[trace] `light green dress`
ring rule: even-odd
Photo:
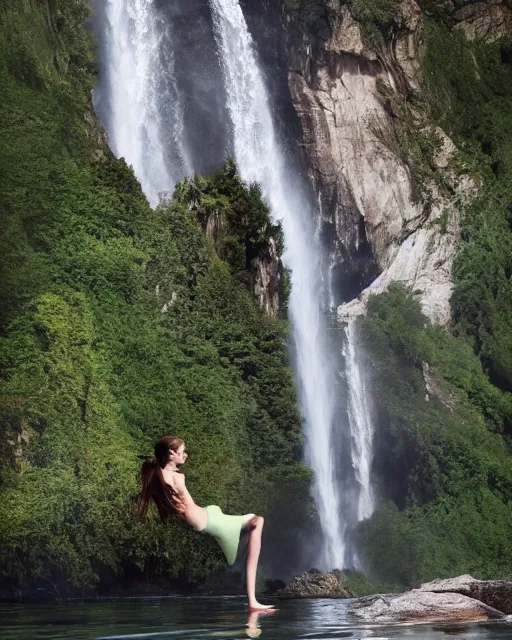
[[[210,505],[205,508],[207,512],[208,518],[206,528],[201,531],[207,533],[215,538],[224,554],[229,566],[233,565],[236,559],[243,522],[243,516],[239,515],[225,515],[218,505]]]

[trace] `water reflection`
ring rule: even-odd
[[[271,614],[257,612],[248,615],[244,598],[195,597],[180,597],[106,600],[90,602],[74,602],[60,605],[44,604],[0,604],[1,640],[118,640],[123,639],[136,640],[179,640],[188,638],[226,640],[264,637],[270,640],[336,640],[342,638],[385,640],[400,638],[414,640],[440,640],[452,635],[473,640],[512,640],[512,625],[503,623],[413,625],[391,626],[362,624],[351,617],[347,609],[347,602],[338,600],[290,601],[279,603],[279,610]]]

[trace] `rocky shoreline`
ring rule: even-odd
[[[404,593],[378,594],[362,597],[349,604],[349,610],[352,615],[365,622],[385,624],[393,623],[481,621],[490,620],[512,621],[512,581],[504,580],[477,580],[468,574],[454,578],[432,581]],[[299,575],[275,594],[279,598],[352,598],[354,594],[343,584],[344,572],[335,571],[326,573],[313,570]]]
[[[478,580],[469,575],[464,575],[454,578],[435,580],[403,593],[379,593],[357,598],[347,582],[347,575],[342,571],[323,572],[313,569],[297,576],[285,585],[281,580],[267,581],[266,596],[270,595],[280,600],[299,599],[347,599],[350,616],[360,621],[371,624],[382,624],[498,621],[512,623],[512,580]],[[149,582],[126,583],[123,587],[101,594],[91,591],[63,595],[40,589],[15,594],[0,591],[0,602],[62,602],[71,597],[88,600],[107,595],[111,597],[133,597],[179,595],[227,595],[243,595],[244,591],[240,572],[228,572],[191,589],[186,589],[174,582],[163,579]]]

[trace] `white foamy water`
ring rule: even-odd
[[[371,480],[371,466],[373,455],[373,428],[371,417],[369,394],[358,359],[357,338],[357,330],[355,321],[351,321],[345,330],[347,338],[344,351],[349,392],[349,419],[351,438],[351,457],[358,489],[357,494],[357,521],[361,521],[370,517],[374,509],[374,498]]]
[[[107,23],[105,31],[105,60],[109,86],[110,103],[109,116],[106,125],[111,148],[117,157],[124,157],[133,167],[146,195],[153,206],[159,203],[159,193],[172,190],[176,182],[192,172],[184,138],[183,117],[183,105],[176,87],[174,63],[172,52],[172,28],[158,12],[153,0],[107,0],[104,12]]]
[[[344,566],[345,546],[345,523],[341,512],[332,437],[336,425],[334,411],[336,403],[334,381],[335,377],[327,344],[326,323],[321,311],[322,288],[319,257],[320,249],[315,240],[315,231],[306,197],[291,173],[277,138],[269,104],[268,93],[255,55],[253,42],[249,32],[238,0],[209,0],[212,11],[216,38],[220,54],[228,96],[228,108],[232,121],[236,162],[242,178],[249,182],[256,181],[261,184],[264,196],[270,205],[274,216],[282,221],[286,247],[283,261],[292,271],[292,287],[289,306],[297,359],[296,370],[304,420],[306,461],[314,472],[313,489],[325,540],[324,549],[320,551],[318,562],[325,569]]]

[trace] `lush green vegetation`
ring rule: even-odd
[[[242,184],[231,161],[210,178],[197,177],[179,185],[170,205],[151,211],[130,168],[113,158],[86,119],[93,76],[91,42],[84,25],[87,0],[17,1],[2,5],[0,17],[0,125],[1,225],[0,432],[0,583],[5,587],[50,586],[57,590],[111,583],[122,576],[150,578],[157,575],[196,580],[223,566],[223,558],[213,541],[176,523],[165,527],[152,515],[148,522],[137,522],[132,514],[140,455],[151,455],[153,442],[164,433],[177,433],[186,439],[191,454],[187,472],[189,488],[200,504],[215,503],[230,511],[254,511],[267,514],[270,533],[277,518],[290,517],[291,527],[280,539],[289,552],[293,548],[296,529],[307,516],[309,473],[299,464],[301,437],[292,376],[286,360],[287,320],[263,316],[254,299],[252,263],[274,235],[280,245],[280,229],[272,224],[257,187]],[[207,221],[216,220],[215,233],[206,234]],[[267,503],[271,493],[275,498],[273,511]]]
[[[369,579],[362,571],[349,569],[344,569],[341,573],[341,580],[343,587],[347,589],[352,593],[354,597],[363,597],[369,595],[380,593],[390,593],[396,590],[397,588],[395,584],[386,584]]]
[[[512,41],[506,40],[490,44],[470,44],[460,35],[451,35],[444,26],[433,23],[429,25],[429,46],[425,62],[425,73],[433,116],[454,139],[461,151],[455,168],[473,173],[481,186],[480,196],[469,209],[463,219],[462,241],[454,270],[456,288],[453,300],[453,309],[458,331],[470,339],[492,381],[500,388],[512,391],[512,327],[510,321],[512,308]],[[435,54],[441,50],[445,51],[446,61],[441,66]],[[506,428],[512,434],[512,426],[509,422]]]
[[[397,22],[396,20],[399,10],[400,4],[399,0],[350,0],[350,10],[354,18],[361,26],[363,38],[369,46],[379,51],[383,48],[384,44],[388,41]]]
[[[375,472],[381,503],[373,517],[361,525],[358,533],[365,561],[372,575],[389,584],[409,586],[430,579],[469,572],[478,577],[499,578],[509,576],[512,570],[512,457],[502,433],[504,423],[512,417],[512,396],[492,385],[468,342],[430,324],[411,294],[396,284],[384,295],[371,298],[368,316],[361,322],[360,335],[375,404]]]

